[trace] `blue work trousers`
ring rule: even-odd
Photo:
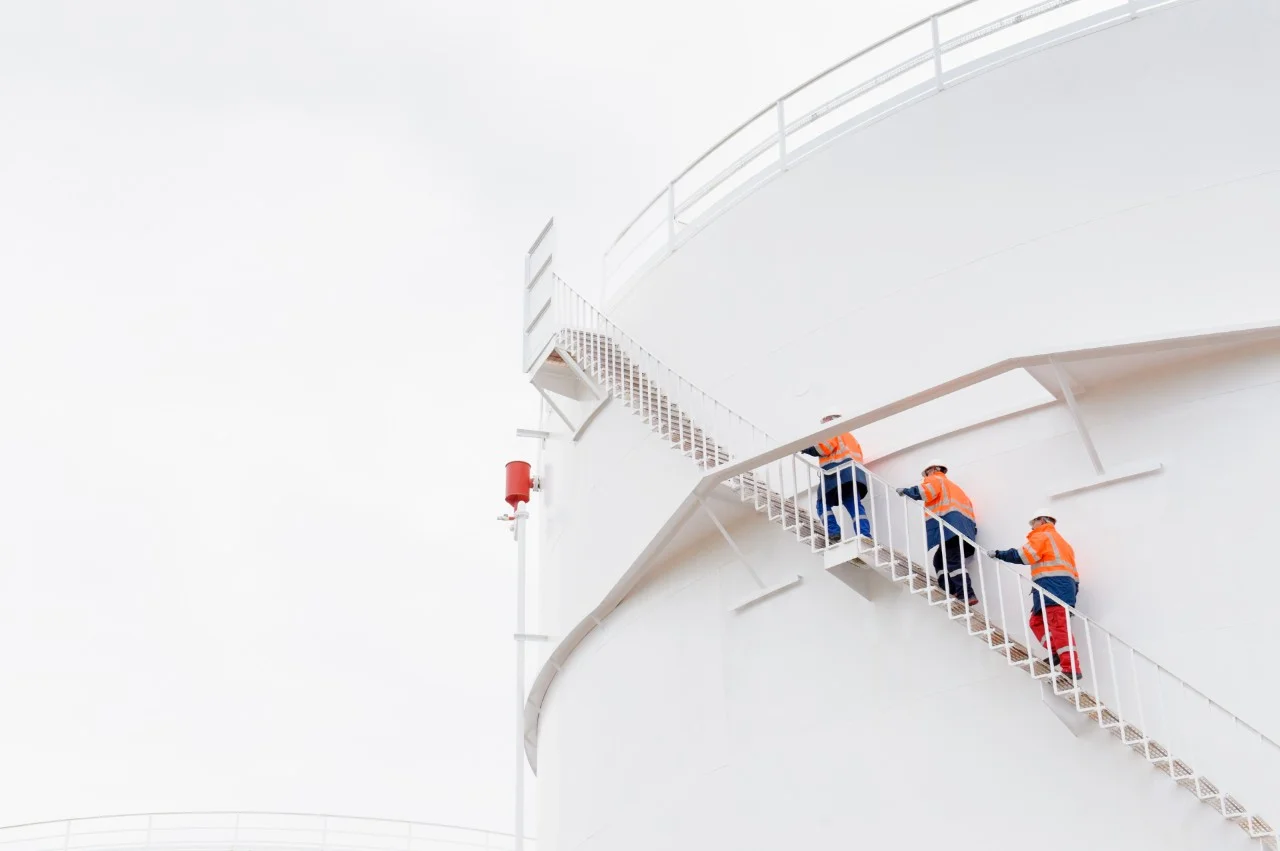
[[[862,501],[868,490],[867,485],[862,482],[842,481],[838,487],[819,494],[816,499],[815,507],[819,517],[824,517],[829,538],[837,538],[841,536],[841,528],[834,509],[842,505],[850,515],[855,518],[859,534],[867,537],[871,535],[870,521]]]
[[[950,596],[963,600],[978,600],[972,579],[965,568],[965,561],[975,553],[974,546],[958,537],[950,537],[933,554],[932,561],[938,582]]]

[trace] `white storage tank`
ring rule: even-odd
[[[1280,456],[1280,277],[1280,6],[1271,0],[978,2],[930,18],[770,106],[657,197],[608,252],[604,288],[580,281],[594,306],[555,276],[554,231],[543,234],[527,261],[524,367],[545,398],[539,492],[530,507],[540,532],[537,621],[551,639],[525,705],[525,747],[537,771],[539,847],[551,851],[822,848],[1273,849],[1280,808],[1280,701],[1275,559],[1280,533],[1268,518]],[[1072,629],[1085,672],[1078,685],[1050,671],[1027,628],[1027,569],[990,560],[981,550],[1021,546],[1038,507],[1048,505],[1075,550],[1082,582]],[[981,601],[951,603],[931,587],[920,506],[897,495],[937,455],[974,502],[979,530],[970,569]],[[848,429],[861,440],[869,482],[870,538],[827,545],[814,505],[820,475],[798,449]]]

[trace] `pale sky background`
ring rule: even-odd
[[[659,186],[741,119],[818,70],[942,4],[940,0],[751,2],[546,0],[376,2],[0,0],[0,751],[0,823],[116,812],[218,808],[323,811],[511,829],[513,545],[500,522],[503,462],[535,452],[513,429],[535,425],[536,399],[518,370],[522,254],[549,215],[557,216],[563,272],[594,296],[601,250]]]

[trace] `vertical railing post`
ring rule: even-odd
[[[780,170],[787,170],[787,141],[784,101],[779,99],[776,104],[776,113],[778,129],[778,151]]]
[[[930,18],[931,26],[933,53],[933,58],[935,81],[935,89],[940,92],[943,88],[942,51],[940,38],[939,17],[935,15]]]
[[[72,826],[71,820],[68,820],[65,825],[62,848],[62,851],[68,851],[70,843],[70,838]]]
[[[1135,19],[1138,14],[1138,0],[1128,0],[1127,5],[1130,20]]]
[[[669,183],[667,190],[667,224],[668,242],[667,249],[668,253],[673,252],[675,247],[675,206],[674,183]]]

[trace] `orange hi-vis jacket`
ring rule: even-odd
[[[940,517],[956,510],[976,524],[976,516],[973,506],[966,493],[957,485],[947,478],[945,474],[935,472],[924,479],[919,489],[927,510]]]
[[[1074,550],[1058,532],[1053,524],[1043,523],[1030,531],[1027,536],[1027,542],[1019,551],[1024,562],[1031,567],[1032,580],[1054,577],[1069,577],[1078,582],[1080,578],[1076,567]]]
[[[862,448],[851,432],[847,432],[817,444],[818,455],[822,468],[828,469],[847,462],[851,460],[859,464],[863,464],[863,457]]]

